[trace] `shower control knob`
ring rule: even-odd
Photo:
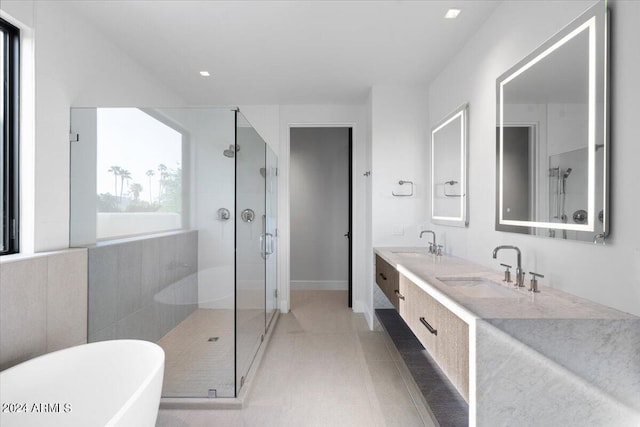
[[[246,209],[241,212],[241,218],[244,222],[249,223],[251,223],[255,218],[255,212],[251,209]]]
[[[230,219],[230,212],[228,209],[224,208],[220,208],[217,212],[218,216],[218,219],[222,221],[226,221]]]

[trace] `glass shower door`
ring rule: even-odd
[[[268,328],[277,308],[277,255],[276,251],[277,235],[277,201],[278,181],[277,156],[270,147],[266,147],[266,180],[265,184],[266,204],[265,246],[266,270],[266,288],[265,292],[266,300],[266,324]]]
[[[236,279],[235,297],[236,301],[236,395],[240,390],[264,336],[265,326],[265,269],[266,265],[265,236],[266,231],[265,188],[266,167],[265,162],[265,142],[242,115],[237,111],[236,116],[236,243],[235,275]]]

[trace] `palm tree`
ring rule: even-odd
[[[152,188],[151,184],[151,180],[152,178],[155,174],[154,170],[147,170],[145,175],[149,177],[149,202],[151,205],[152,201],[152,195],[151,188]]]
[[[134,201],[138,202],[140,194],[142,192],[143,188],[141,184],[137,183],[133,183],[130,187],[130,190],[134,197]]]
[[[158,166],[158,170],[160,174],[159,198],[160,200],[161,196],[162,190],[164,183],[168,176],[168,168],[167,166],[163,164],[159,164]]]
[[[131,179],[131,175],[130,171],[122,169],[120,172],[121,182],[120,201],[122,201],[123,193],[123,189],[125,180],[128,181]]]
[[[111,166],[107,171],[114,174],[114,179],[115,183],[114,188],[114,196],[117,197],[117,185],[118,175],[119,177],[123,169],[119,166]]]

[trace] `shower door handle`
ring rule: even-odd
[[[267,257],[272,254],[273,254],[274,250],[274,237],[272,233],[265,233],[265,253]],[[266,240],[267,240],[268,238],[268,246]],[[267,250],[267,245],[269,248],[269,250]]]
[[[260,236],[260,250],[262,259],[266,260],[268,253],[267,255],[266,244],[266,216],[264,213],[262,216],[262,230]]]

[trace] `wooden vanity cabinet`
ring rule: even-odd
[[[395,268],[378,255],[376,255],[376,282],[392,304],[397,309],[399,309],[399,299],[398,294],[400,293],[399,286],[399,273]]]
[[[400,289],[405,299],[400,314],[409,327],[432,357],[437,363],[467,402],[469,393],[469,332],[467,323],[454,314],[417,285],[404,276],[400,275]]]
[[[401,274],[390,264],[376,254],[376,282],[403,319],[431,356],[437,363],[467,402],[469,391],[469,332],[467,323],[462,320],[413,282]]]

